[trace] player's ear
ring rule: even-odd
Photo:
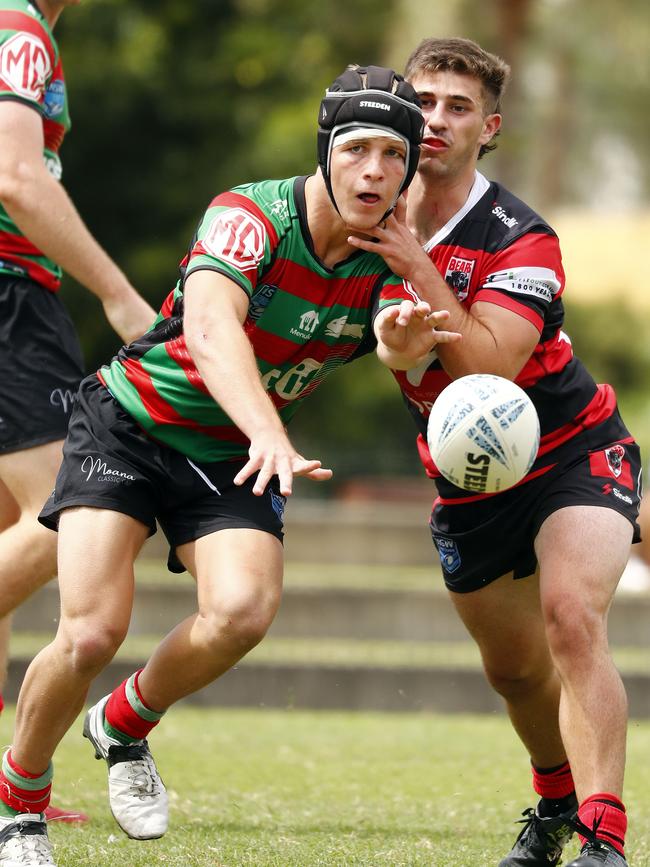
[[[483,128],[479,140],[479,144],[484,145],[488,144],[500,129],[502,121],[502,116],[496,112],[485,116],[483,123]]]

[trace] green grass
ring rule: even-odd
[[[513,822],[532,799],[526,758],[506,720],[499,717],[317,713],[289,711],[194,710],[181,707],[173,709],[150,740],[171,796],[171,830],[161,841],[141,842],[127,840],[111,819],[106,802],[105,765],[92,759],[90,747],[80,737],[80,719],[66,738],[56,757],[55,800],[59,806],[84,809],[92,815],[92,824],[79,829],[55,824],[51,829],[60,867],[152,867],[163,864],[178,867],[421,867],[493,867],[510,847],[518,828]],[[646,782],[647,757],[650,753],[650,724],[634,723],[630,727],[627,798],[630,827],[629,857],[633,867],[650,865],[650,791]],[[9,738],[10,713],[2,721],[2,738]]]

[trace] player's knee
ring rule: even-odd
[[[218,608],[202,616],[202,629],[205,642],[217,651],[223,647],[224,641],[239,651],[247,652],[259,643],[267,633],[277,610],[277,604],[274,599],[265,598],[259,599],[251,595],[234,598],[222,602]]]
[[[485,670],[488,681],[496,692],[508,701],[515,701],[538,691],[540,687],[552,672],[551,664],[540,663],[533,665],[524,660],[513,659],[495,664],[485,663]]]
[[[555,661],[592,655],[595,650],[606,641],[606,619],[604,613],[596,609],[586,598],[563,598],[548,600],[544,606],[544,619],[549,648]]]
[[[76,674],[93,675],[101,670],[111,661],[124,639],[125,631],[114,626],[92,623],[81,624],[76,623],[68,628],[64,628],[61,637],[70,666]]]

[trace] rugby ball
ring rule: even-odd
[[[428,422],[427,440],[431,455],[441,475],[461,489],[478,493],[498,492],[514,486],[527,474],[537,456],[540,434],[539,419],[533,403],[524,391],[510,380],[491,374],[473,374],[457,379],[444,389],[433,405]]]

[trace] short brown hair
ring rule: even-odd
[[[472,76],[481,81],[487,102],[491,102],[489,113],[499,113],[501,109],[501,100],[510,75],[510,66],[499,57],[486,51],[473,41],[465,38],[426,38],[420,43],[407,60],[404,76],[410,82],[419,72],[429,72],[446,71]],[[493,141],[480,147],[479,158],[487,152],[495,149],[498,145]]]

